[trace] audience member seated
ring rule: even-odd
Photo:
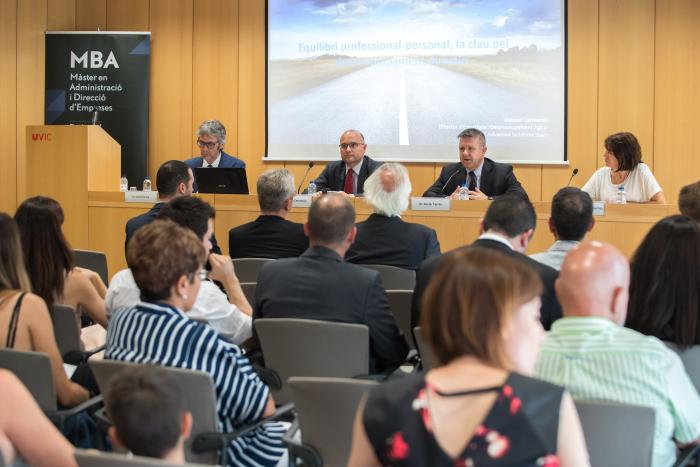
[[[390,310],[384,289],[378,272],[344,262],[343,257],[356,236],[355,211],[346,196],[338,194],[327,194],[312,202],[304,229],[310,240],[311,247],[299,258],[282,259],[265,264],[259,274],[253,318],[300,318],[362,324],[368,325],[370,337],[370,372],[375,373],[393,372],[404,360],[408,349],[404,338],[398,329]]]
[[[345,257],[351,263],[390,265],[406,269],[416,270],[424,259],[440,254],[440,247],[435,230],[419,224],[405,222],[401,218],[401,213],[407,209],[412,187],[406,167],[398,163],[385,163],[372,173],[365,182],[365,200],[374,210],[367,220],[357,224],[357,234]]]
[[[631,267],[630,296],[627,314],[626,326],[643,334],[654,336],[662,340],[672,342],[683,349],[700,343],[700,228],[696,221],[686,216],[677,215],[663,218],[649,231],[632,258]]]
[[[65,304],[77,310],[79,306],[94,321],[106,329],[107,322],[104,304],[106,287],[96,272],[74,266],[73,252],[61,229],[64,218],[63,211],[59,204],[51,198],[36,196],[26,200],[20,205],[15,214],[15,219],[19,228],[26,267],[32,286],[32,291],[41,297],[49,307],[55,304]]]
[[[141,367],[125,369],[116,376],[104,396],[106,411],[113,425],[109,428],[109,436],[115,445],[126,449],[136,455],[163,459],[174,464],[185,464],[184,442],[189,437],[192,427],[192,414],[186,409],[185,398],[176,378],[163,369],[153,365],[145,365]]]
[[[589,466],[581,425],[571,398],[562,388],[531,377],[544,332],[539,320],[541,283],[535,272],[522,262],[490,249],[468,248],[448,253],[437,268],[423,299],[422,331],[441,366],[432,370],[378,386],[358,408],[349,466],[395,465],[410,466],[556,466]]]
[[[674,441],[680,443],[694,443],[700,435],[700,398],[688,376],[679,357],[659,340],[623,327],[627,308],[630,274],[627,260],[618,250],[607,244],[586,241],[571,251],[564,261],[556,288],[564,313],[564,318],[554,323],[542,346],[535,374],[544,380],[564,386],[575,399],[608,401],[650,407],[656,410],[652,467],[671,466],[677,456]],[[624,428],[610,426],[611,430]]]
[[[382,164],[370,158],[366,153],[367,146],[363,135],[359,130],[349,129],[340,134],[339,147],[341,160],[329,162],[315,181],[318,190],[342,191],[349,195],[362,195],[364,191],[364,183],[368,176]]]
[[[697,222],[700,222],[700,181],[698,181],[685,186],[680,190],[678,203],[680,212],[685,215],[693,219]]]
[[[608,136],[604,143],[605,150],[604,157],[605,167],[598,169],[586,183],[581,190],[588,192],[593,200],[598,201],[615,202],[616,195],[620,187],[624,187],[627,202],[666,204],[666,200],[661,188],[648,166],[641,162],[642,157],[641,148],[637,139],[632,133],[623,132]]]
[[[292,203],[295,192],[293,175],[285,169],[271,169],[262,173],[257,182],[257,195],[261,213],[256,220],[234,228],[229,231],[229,251],[232,258],[276,258],[298,257],[308,248],[308,239],[303,232],[303,224],[295,223],[285,219],[292,209]]]
[[[550,232],[554,235],[555,243],[545,252],[530,255],[531,258],[558,271],[568,251],[580,243],[588,232],[593,228],[595,221],[592,214],[592,201],[588,193],[573,187],[564,187],[554,195],[551,206],[551,212],[548,224]]]
[[[217,398],[217,411],[222,430],[229,432],[274,413],[275,405],[267,387],[257,377],[248,360],[237,346],[227,341],[209,326],[190,319],[184,314],[194,306],[202,280],[208,275],[203,268],[208,252],[193,231],[181,227],[169,220],[157,220],[138,230],[130,242],[127,251],[127,259],[143,301],[130,308],[118,308],[113,314],[108,331],[105,358],[125,361],[144,362],[207,372],[212,376]],[[232,441],[227,449],[231,466],[273,466],[286,464],[286,452],[282,442],[284,427],[278,423],[266,423],[249,433]]]
[[[231,258],[211,253],[208,257],[211,270],[208,274],[211,280],[202,280],[194,305],[185,314],[190,318],[205,321],[224,337],[239,345],[252,336],[251,307],[243,292],[239,281],[235,274]],[[215,211],[208,203],[196,197],[182,196],[172,200],[161,209],[158,218],[171,220],[183,227],[194,232],[207,251],[211,250],[210,238],[213,234]],[[114,275],[108,290],[106,300],[107,311],[112,315],[118,307],[132,307],[140,301],[142,294],[136,283],[131,269],[125,269]],[[212,280],[217,280],[223,284],[226,294],[224,294]]]
[[[72,407],[88,399],[89,395],[88,390],[69,380],[64,370],[63,362],[56,343],[51,319],[45,303],[40,297],[31,293],[31,285],[25,269],[18,230],[13,219],[4,213],[0,213],[0,346],[11,349],[42,352],[48,355],[51,362],[53,378],[59,404],[65,407]]]
[[[556,270],[552,268],[527,257],[524,253],[533,235],[536,224],[536,216],[533,205],[527,200],[519,196],[505,195],[497,198],[491,203],[480,223],[480,236],[471,246],[494,249],[525,262],[537,272],[543,284],[541,318],[543,326],[547,331],[551,326],[552,322],[561,317],[561,309],[556,297],[554,289],[554,283],[558,274]],[[412,307],[412,322],[414,327],[419,322],[421,311],[420,307],[423,293],[433,275],[436,268],[443,257],[428,258],[421,266],[417,274]]]
[[[45,416],[30,393],[14,375],[6,370],[0,368],[0,388],[2,388],[2,397],[0,397],[0,464],[12,466],[30,465],[37,467],[73,467],[77,465],[74,456],[74,448]]]

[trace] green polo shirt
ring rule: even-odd
[[[575,399],[592,400],[603,400],[650,407],[656,410],[655,432],[653,454],[653,467],[665,467],[673,464],[676,458],[676,449],[672,438],[682,443],[692,442],[700,436],[700,397],[685,371],[680,358],[657,339],[617,325],[608,319],[593,317],[567,317],[554,322],[542,346],[536,368],[536,375],[542,379],[565,387]]]

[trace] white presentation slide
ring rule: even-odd
[[[378,160],[410,162],[457,162],[457,135],[465,128],[476,127],[486,134],[489,158],[503,162],[531,164],[565,164],[566,75],[565,0],[267,0],[267,158],[279,160],[338,160],[338,140],[344,129],[356,129],[364,133],[368,155]]]

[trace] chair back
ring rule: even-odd
[[[696,345],[688,348],[682,351],[674,344],[670,342],[664,342],[668,347],[678,354],[682,361],[687,373],[697,390],[700,392],[700,345]]]
[[[237,258],[233,260],[235,273],[241,283],[257,283],[258,273],[266,262],[274,261],[274,259],[266,258]]]
[[[220,432],[216,406],[216,395],[211,377],[208,373],[180,368],[161,366],[165,370],[174,375],[183,391],[187,410],[191,412],[193,417],[193,425],[191,434],[185,445],[186,461],[191,462],[197,462],[205,464],[217,464],[219,458],[217,450],[201,453],[192,453],[191,444],[198,434],[204,432]],[[103,394],[109,388],[112,378],[120,372],[127,368],[137,367],[142,364],[113,360],[90,360],[89,364],[98,385]]]
[[[253,306],[255,302],[255,296],[256,292],[257,284],[256,282],[244,282],[240,284],[243,292],[245,296],[249,303]]]
[[[108,268],[107,264],[106,255],[104,252],[85,250],[74,250],[75,265],[87,269],[91,270],[97,273],[105,284],[105,286],[109,284]]]
[[[635,406],[603,401],[590,401],[580,400],[575,402],[585,437],[591,465],[596,466],[608,465],[619,467],[630,467],[646,465],[651,465],[654,434],[655,410],[649,407]]]
[[[86,450],[76,449],[75,454],[75,458],[79,467],[170,467],[181,466],[184,464],[174,464],[158,459],[139,456],[129,456],[122,454],[106,452],[102,452],[94,450]],[[200,466],[203,464],[195,464],[187,463],[186,466]]]
[[[287,379],[292,376],[335,377],[351,378],[356,376],[369,374],[369,331],[367,325],[290,318],[268,319],[261,318],[253,321],[259,339],[266,367],[277,373],[282,384],[281,389],[272,392],[278,405],[288,403],[291,399],[287,386]]]
[[[57,398],[52,371],[51,363],[49,357],[43,353],[17,350],[2,348],[0,351],[0,367],[11,371],[27,388],[43,411],[55,411],[57,408]]]
[[[54,334],[59,351],[62,357],[65,357],[69,352],[80,351],[82,347],[80,336],[80,326],[77,312],[71,307],[64,305],[52,305],[50,313],[54,329]]]
[[[422,335],[422,331],[420,326],[416,326],[413,330],[416,346],[421,359],[423,371],[427,371],[439,366],[439,364],[434,354],[432,349]]]
[[[303,439],[303,444],[312,446],[321,456],[324,466],[331,467],[346,466],[350,452],[354,421],[357,407],[364,394],[377,384],[376,381],[341,378],[291,377],[288,382],[294,404],[297,410],[300,429]]]
[[[413,291],[411,290],[387,290],[386,293],[390,308],[396,322],[399,328],[403,333],[410,349],[416,349],[411,326],[411,310]]]
[[[380,273],[383,285],[386,290],[413,290],[415,287],[416,272],[412,270],[399,268],[399,267],[385,265],[371,264],[356,264],[359,266],[374,270]]]

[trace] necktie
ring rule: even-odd
[[[213,168],[213,165],[209,164],[208,164],[206,168]]]
[[[352,169],[347,171],[344,186],[344,190],[342,190],[348,194],[353,194],[354,192],[354,183],[353,185],[354,177],[354,172]]]
[[[477,184],[475,172],[471,171],[469,171],[468,178],[469,178],[468,183],[468,189],[471,191],[475,191],[477,187]]]

